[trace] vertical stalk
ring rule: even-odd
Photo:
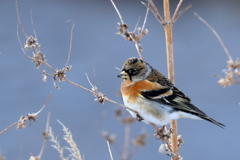
[[[127,160],[128,158],[127,159],[128,155],[129,146],[130,134],[130,123],[127,122],[123,125],[125,125],[125,131],[124,146],[122,155],[121,160]]]
[[[166,53],[167,63],[168,73],[168,77],[170,80],[170,81],[174,83],[174,69],[173,52],[172,34],[172,28],[173,24],[171,18],[169,4],[169,0],[163,0],[164,14],[164,22],[165,20],[164,28],[166,44]],[[175,153],[178,156],[177,136],[177,124],[176,120],[172,120],[170,124],[170,126],[173,130],[173,133],[171,137],[171,148],[174,154]],[[172,160],[176,160],[179,158],[175,157],[172,157]]]

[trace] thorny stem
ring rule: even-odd
[[[202,18],[195,12],[194,11],[194,15],[202,22],[211,30],[216,37],[220,43],[222,47],[227,55],[230,61],[234,61],[233,60],[228,50],[224,44],[222,40],[218,34],[211,26],[212,25],[210,25]]]

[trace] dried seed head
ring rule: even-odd
[[[26,122],[26,118],[23,116],[21,116],[17,124],[17,129],[21,129],[27,127],[25,126]]]
[[[114,134],[109,135],[108,132],[104,131],[102,131],[102,134],[105,139],[111,144],[115,142],[116,139],[116,135]]]
[[[44,77],[42,79],[45,83],[47,80],[47,75],[48,75],[44,69],[42,72],[42,76]]]
[[[136,119],[132,117],[128,117],[124,118],[118,117],[118,119],[121,123],[126,124],[130,124],[136,121]]]
[[[180,144],[185,142],[183,141],[181,135],[178,135],[177,138],[178,143],[178,147],[181,148]]]
[[[121,116],[122,112],[122,110],[123,109],[119,108],[114,111],[114,115],[118,117]]]
[[[237,69],[235,69],[235,73],[238,77],[240,80],[240,71]]]
[[[59,83],[60,82],[65,80],[66,78],[65,70],[63,69],[61,70],[56,70],[55,74],[54,72],[54,77],[58,78]]]
[[[28,50],[30,48],[39,48],[40,47],[40,43],[39,45],[37,39],[31,36],[29,36],[26,41],[24,45],[24,49]]]
[[[71,65],[69,66],[64,67],[64,70],[67,72],[71,70],[72,66]]]
[[[39,51],[35,53],[33,52],[32,62],[36,64],[36,65],[37,70],[42,63],[43,63],[45,56]]]
[[[218,85],[219,84],[224,87],[232,85],[235,81],[233,76],[233,72],[231,70],[230,72],[226,72],[226,74],[225,78],[220,78],[220,80],[218,81]]]
[[[230,61],[227,61],[227,67],[230,68],[235,68],[235,65],[233,61],[232,60],[228,60]]]
[[[139,134],[139,136],[138,134],[132,142],[134,146],[139,147],[144,146],[146,142],[147,134]]]
[[[161,144],[159,148],[159,152],[166,155],[173,157],[177,157],[175,156],[177,155],[172,152],[170,150],[167,145],[168,144]]]
[[[40,158],[38,157],[39,156],[35,157],[31,155],[30,156],[29,160],[40,160]]]

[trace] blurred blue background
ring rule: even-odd
[[[42,133],[45,129],[47,113],[51,113],[50,125],[60,141],[61,146],[67,145],[62,138],[63,134],[61,125],[56,121],[58,119],[70,129],[77,144],[85,160],[104,159],[110,159],[106,142],[101,133],[103,131],[116,134],[118,147],[122,148],[124,137],[124,125],[118,122],[113,112],[120,107],[108,102],[103,105],[93,101],[94,97],[89,93],[66,82],[59,83],[60,90],[54,88],[51,76],[46,82],[42,82],[41,69],[45,69],[50,72],[45,66],[38,71],[35,66],[23,53],[17,39],[17,19],[14,0],[0,0],[0,71],[1,75],[0,82],[0,130],[1,130],[18,120],[21,115],[38,111],[44,103],[49,93],[52,92],[52,96],[46,107],[39,115],[36,122],[31,124],[27,123],[26,129],[18,130],[14,127],[0,136],[0,150],[7,160],[22,160],[30,158],[28,154],[39,155],[43,140]],[[199,1],[183,0],[182,9],[189,4],[194,5],[178,19],[173,28],[173,39],[176,86],[192,99],[193,103],[211,117],[226,125],[226,130],[204,121],[185,119],[178,120],[178,133],[182,135],[185,142],[180,150],[180,155],[185,159],[201,160],[206,159],[239,159],[240,139],[237,135],[240,131],[240,97],[240,86],[235,84],[227,88],[223,88],[217,84],[218,78],[211,75],[216,74],[224,75],[222,70],[226,68],[227,57],[213,33],[201,22],[194,16],[193,12],[197,12],[201,16],[218,32],[234,59],[239,56],[240,45],[240,0],[203,0]],[[67,78],[87,88],[91,88],[85,76],[86,72],[94,84],[96,84],[99,90],[115,101],[123,103],[118,94],[121,79],[115,77],[120,73],[115,67],[121,68],[124,61],[129,57],[138,56],[134,45],[115,34],[117,25],[120,20],[110,1],[106,0],[53,0],[49,1],[19,0],[19,11],[24,28],[28,35],[33,35],[30,17],[30,9],[33,5],[33,19],[41,49],[47,60],[54,68],[61,69],[66,62],[69,45],[70,33],[72,24],[65,22],[71,19],[75,23],[72,52],[69,64],[73,66],[72,70],[67,73]],[[164,33],[162,27],[150,12],[146,26],[150,33],[141,40],[144,60],[166,75],[166,62]],[[137,122],[131,126],[131,138],[145,130],[148,135],[146,145],[138,150],[132,158],[133,160],[144,159],[158,160],[170,158],[157,152],[160,142],[153,137],[154,131],[152,126]],[[142,24],[146,9],[139,0],[114,0],[124,20],[132,31],[140,15]],[[47,143],[42,159],[60,159],[57,151],[51,147],[51,141]],[[120,155],[112,145],[113,159],[120,159]],[[158,9],[162,14],[162,0],[155,0]],[[170,0],[172,13],[178,2],[177,0]],[[23,35],[20,31],[20,36],[23,43],[26,42]],[[94,68],[96,75],[94,79]]]

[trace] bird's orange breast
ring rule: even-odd
[[[141,96],[141,92],[143,91],[147,91],[156,90],[162,87],[164,86],[162,86],[157,83],[146,80],[138,81],[140,82],[133,83],[129,80],[126,80],[125,82],[124,80],[121,86],[121,88],[122,96],[123,96],[128,99],[128,101],[133,103],[135,102],[137,97]]]

